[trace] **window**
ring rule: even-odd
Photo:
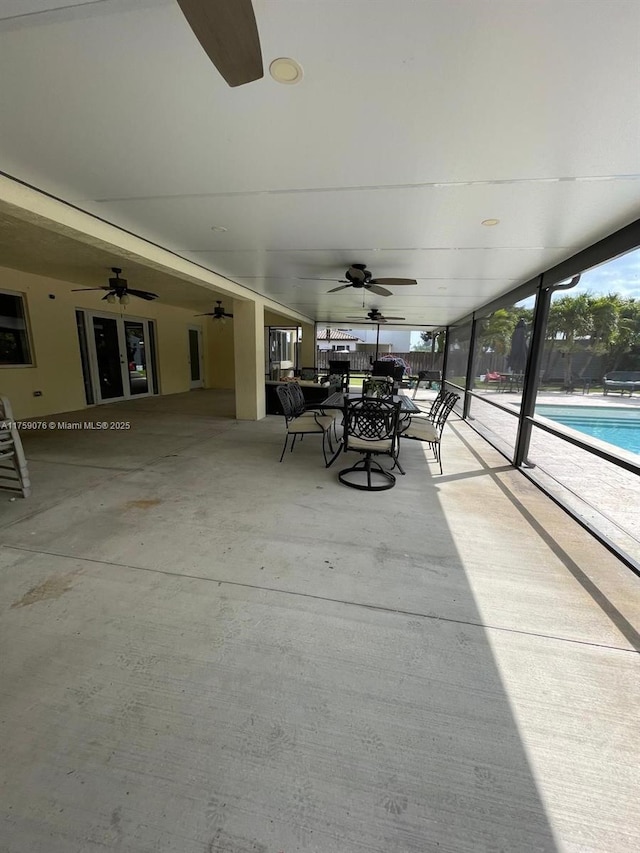
[[[27,328],[26,314],[24,300],[21,295],[0,290],[0,365],[28,365],[32,364]]]
[[[347,345],[333,345],[332,347],[332,351],[339,352],[348,352],[349,350],[349,346]]]

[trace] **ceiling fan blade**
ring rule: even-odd
[[[127,293],[134,296],[150,301],[154,299],[158,298],[156,294],[150,292],[133,289],[127,289]]]
[[[215,316],[213,313],[209,312],[210,313],[206,313],[195,315],[193,315],[197,317],[206,316]]]
[[[264,74],[260,42],[254,13],[251,0],[177,0],[180,7],[191,28],[210,59],[229,86],[236,87],[262,78]]]
[[[385,317],[385,320],[388,321],[402,321],[406,319],[407,318],[401,317]]]
[[[338,287],[329,290],[327,293],[331,293],[339,291],[353,286],[350,284],[345,284],[347,285],[342,285]]]
[[[223,313],[225,314],[221,315],[227,318],[233,318],[233,314],[227,313]]]
[[[328,282],[334,282],[338,281],[342,283],[348,283],[346,279],[344,280],[328,279],[322,278],[302,277],[298,277],[297,280],[323,281]]]
[[[370,284],[376,284],[390,286],[399,286],[416,285],[417,281],[413,279],[397,278],[376,278],[370,280]]]
[[[365,283],[364,287],[374,293],[378,295],[387,297],[393,295],[392,292],[384,288],[370,282],[366,284]]]
[[[104,287],[96,287],[94,288],[84,288],[72,289],[71,292],[97,291],[100,290],[109,290],[112,288]]]

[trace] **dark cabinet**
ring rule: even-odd
[[[329,396],[339,390],[339,385],[335,384],[327,384],[323,385],[312,383],[302,383],[300,385],[306,403],[310,405],[317,405]],[[267,380],[265,384],[266,400],[266,414],[282,414],[276,389],[280,385],[289,384],[287,383],[272,381]]]

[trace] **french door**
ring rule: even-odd
[[[95,396],[97,403],[119,401],[153,394],[152,367],[150,352],[150,320],[118,317],[111,314],[103,314],[87,312],[88,332],[87,337],[89,358]]]

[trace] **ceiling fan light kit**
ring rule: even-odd
[[[221,300],[217,300],[213,312],[210,312],[196,315],[194,316],[202,317],[207,316],[212,317],[212,320],[223,325],[228,318],[233,318],[233,314],[224,311]]]
[[[106,295],[101,298],[109,304],[115,304],[117,300],[121,305],[129,305],[131,295],[149,301],[158,298],[156,293],[129,288],[127,280],[120,278],[121,268],[111,268],[113,273],[115,273],[115,277],[109,279],[109,286],[105,286],[94,288],[83,288],[73,289],[72,292],[77,292],[94,291],[98,290],[107,291]]]

